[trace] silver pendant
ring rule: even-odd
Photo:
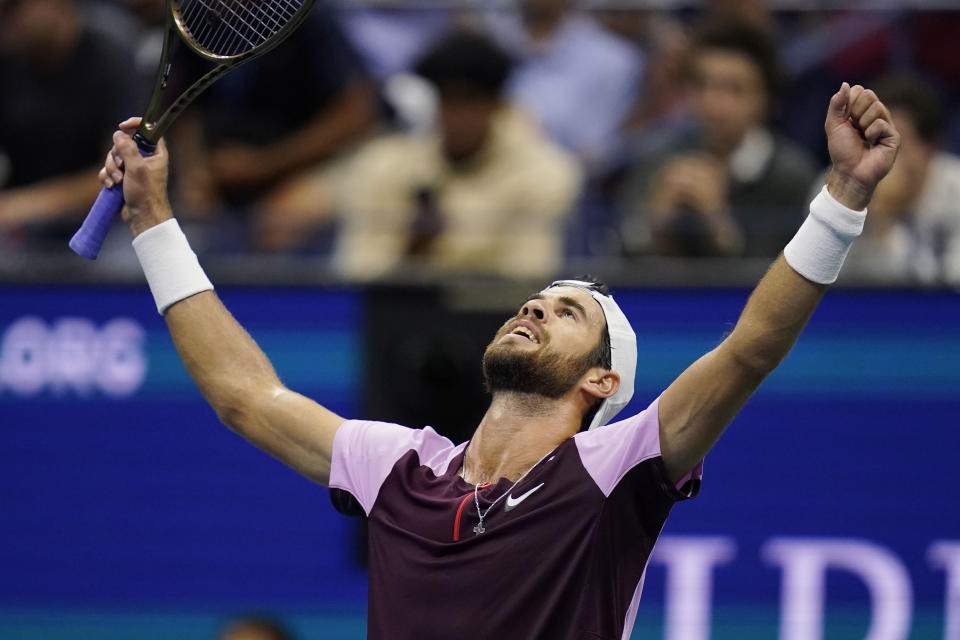
[[[482,523],[478,523],[473,529],[474,533],[478,535],[484,533],[486,529],[483,527]]]

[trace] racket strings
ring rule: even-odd
[[[305,0],[184,0],[177,11],[184,34],[206,51],[216,56],[231,57],[242,54],[262,45],[286,26],[298,14]]]

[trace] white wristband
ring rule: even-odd
[[[214,288],[199,263],[196,255],[191,248],[176,219],[171,219],[146,230],[133,239],[133,246],[155,300],[158,311],[162,316],[172,304],[198,293]]]
[[[810,204],[810,213],[794,237],[786,246],[783,253],[788,264],[798,273],[807,279],[820,284],[831,284],[836,281],[845,258],[854,239],[861,234],[867,213],[866,209],[857,211],[844,206],[831,196],[825,186]]]

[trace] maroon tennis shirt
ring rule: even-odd
[[[697,495],[703,465],[675,485],[669,482],[660,454],[657,400],[646,411],[623,421],[574,435],[546,456],[514,487],[507,478],[479,490],[479,505],[485,513],[482,534],[474,531],[479,521],[473,487],[458,476],[467,442],[457,446],[428,427],[417,430],[382,422],[348,421],[339,428],[334,441],[330,487],[348,492],[360,504],[369,522],[369,580],[368,639],[373,640],[454,640],[460,638],[511,640],[616,640],[630,637],[650,553],[674,502]],[[488,512],[486,508],[507,492]]]

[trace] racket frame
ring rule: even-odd
[[[316,0],[304,0],[293,15],[278,30],[250,49],[233,55],[218,55],[205,48],[188,35],[179,10],[180,0],[168,0],[163,46],[152,93],[140,125],[133,136],[142,156],[152,155],[164,133],[176,118],[197,96],[228,71],[243,63],[268,52],[280,44],[300,25],[310,12]],[[122,185],[118,183],[102,189],[81,226],[68,243],[70,248],[79,255],[92,260],[96,258],[113,221],[124,205]],[[185,43],[195,54],[217,65],[196,80],[185,90],[160,114],[172,67],[169,57],[174,43]]]
[[[168,0],[167,5],[165,31],[160,61],[154,83],[154,87],[140,126],[133,137],[142,151],[152,153],[163,135],[180,113],[214,82],[229,71],[243,63],[268,52],[283,42],[303,21],[310,13],[315,0],[304,0],[294,16],[264,42],[248,50],[233,56],[219,55],[211,52],[191,38],[178,9],[181,3],[177,0]],[[185,90],[161,113],[164,95],[173,65],[168,59],[174,44],[174,37],[200,57],[217,65],[196,80]]]

